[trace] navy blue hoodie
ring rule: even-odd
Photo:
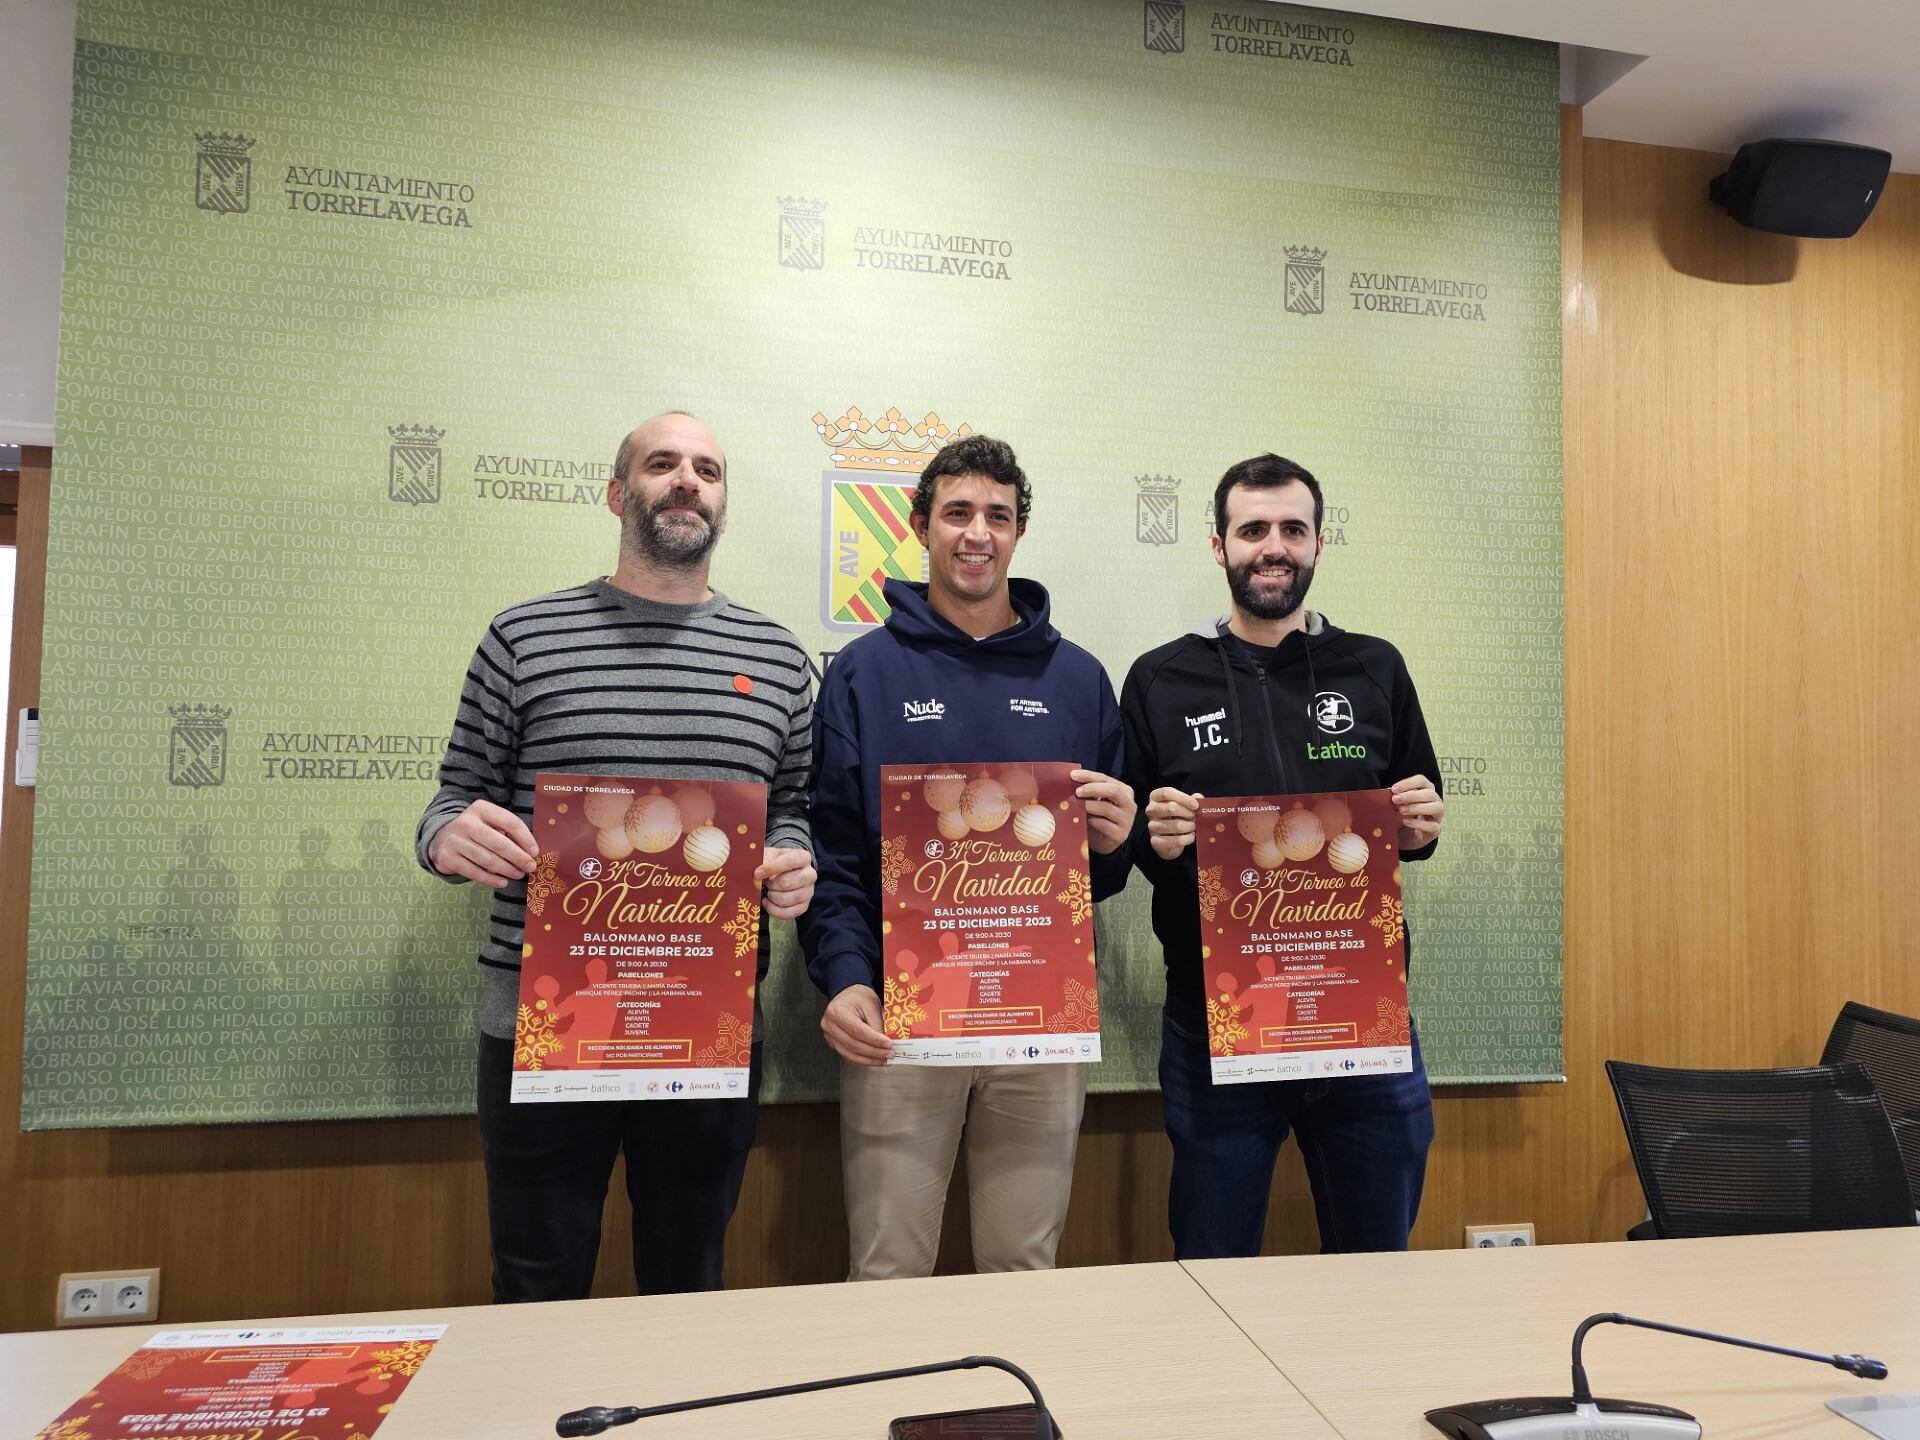
[[[1009,581],[1016,624],[977,641],[932,610],[924,584],[887,580],[884,591],[891,610],[883,628],[862,635],[839,653],[827,671],[815,706],[810,814],[817,882],[811,905],[798,924],[809,975],[830,999],[852,985],[881,986],[882,954],[877,898],[882,764],[1068,762],[1118,778],[1124,773],[1123,727],[1111,683],[1095,657],[1062,638],[1050,623],[1047,591],[1033,580]],[[1124,889],[1130,863],[1127,845],[1090,859],[1092,893],[1096,902]]]

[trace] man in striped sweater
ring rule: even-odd
[[[755,1132],[763,1027],[756,1012],[748,1098],[687,1101],[608,1101],[514,1106],[508,1102],[528,874],[538,858],[530,828],[535,774],[544,771],[764,782],[770,787],[765,862],[757,872],[768,916],[791,920],[805,910],[815,885],[806,808],[812,712],[806,655],[789,631],[708,587],[710,558],[726,522],[726,459],[705,425],[674,411],[640,425],[620,445],[606,502],[622,526],[617,569],[607,578],[519,604],[494,618],[470,663],[435,795],[420,820],[416,852],[423,867],[451,881],[470,880],[495,891],[484,945],[477,1096],[487,1182],[495,1302],[585,1298],[595,1269],[605,1193],[614,1158],[624,1151],[632,1213],[635,1280],[641,1294],[721,1288],[725,1236]],[[764,980],[769,945],[763,919],[757,965]]]

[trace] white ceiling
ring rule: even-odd
[[[1584,134],[1593,137],[1730,153],[1746,141],[1772,136],[1845,140],[1891,151],[1897,172],[1920,171],[1920,0],[1577,0],[1314,0],[1327,8],[1548,40],[1583,48],[1563,65],[1563,98],[1585,105]]]

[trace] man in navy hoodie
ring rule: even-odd
[[[923,1276],[933,1270],[952,1165],[965,1130],[974,1264],[983,1271],[1051,1268],[1067,1210],[1087,1069],[1079,1063],[963,1067],[888,1065],[892,1043],[882,1029],[879,851],[882,764],[1069,761],[1087,812],[1093,899],[1100,900],[1125,887],[1136,801],[1122,780],[1122,727],[1111,684],[1098,662],[1051,627],[1047,592],[1034,581],[1008,579],[1009,564],[1028,519],[1031,489],[1010,447],[986,436],[969,436],[943,447],[921,474],[910,516],[928,556],[930,583],[886,582],[886,625],[851,642],[828,669],[815,709],[811,823],[819,881],[799,928],[809,974],[828,998],[821,1031],[842,1060],[841,1131],[852,1280]]]
[[[1232,604],[1228,617],[1144,654],[1132,665],[1122,691],[1129,777],[1145,811],[1134,842],[1135,859],[1153,886],[1152,922],[1168,968],[1160,1069],[1166,1127],[1174,1148],[1168,1217],[1178,1259],[1258,1255],[1275,1161],[1290,1129],[1302,1147],[1324,1252],[1405,1249],[1419,1203],[1434,1124],[1430,1093],[1415,1034],[1412,1072],[1220,1086],[1211,1083],[1194,855],[1196,802],[1201,798],[1390,788],[1400,819],[1398,841],[1402,861],[1422,861],[1434,852],[1444,814],[1435,756],[1411,679],[1398,650],[1382,639],[1343,631],[1302,606],[1322,547],[1323,501],[1316,478],[1290,460],[1269,453],[1230,467],[1215,490],[1214,557],[1226,573]]]

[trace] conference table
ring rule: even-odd
[[[1435,1436],[1422,1412],[1450,1401],[1567,1392],[1570,1333],[1586,1314],[1608,1309],[1810,1349],[1865,1352],[1889,1363],[1892,1377],[1877,1386],[1807,1362],[1617,1327],[1598,1328],[1587,1340],[1586,1363],[1597,1393],[1674,1404],[1699,1416],[1709,1436],[1758,1440],[1866,1435],[1824,1408],[1829,1396],[1920,1391],[1920,1229],[1727,1239],[1173,1263],[509,1307],[469,1307],[246,1321],[246,1326],[445,1323],[448,1331],[378,1433],[378,1440],[548,1436],[559,1412],[589,1404],[646,1404],[985,1353],[1007,1357],[1035,1375],[1069,1440],[1103,1437],[1297,1437],[1308,1440]],[[889,1417],[1023,1399],[1011,1377],[982,1369],[649,1420],[613,1433],[676,1440],[710,1437],[883,1438]],[[152,1333],[178,1325],[29,1333],[0,1337],[0,1391],[9,1434],[33,1435]]]
[[[1338,1436],[1180,1266],[1165,1264],[765,1289],[694,1295],[397,1312],[292,1322],[301,1325],[446,1323],[445,1334],[374,1440],[529,1440],[551,1435],[559,1413],[587,1405],[650,1404],[987,1353],[1006,1357],[1034,1375],[1064,1431],[1074,1437],[1276,1435],[1333,1440]],[[1018,1381],[997,1371],[974,1371],[819,1393],[646,1421],[608,1433],[633,1440],[752,1437],[756,1440],[881,1440],[891,1417],[1026,1400]],[[0,1338],[0,1394],[28,1437],[120,1362],[147,1332],[47,1332]]]
[[[1569,1393],[1571,1336],[1580,1319],[1597,1312],[1617,1312],[1809,1350],[1867,1354],[1889,1365],[1889,1379],[1869,1383],[1824,1365],[1619,1326],[1597,1326],[1584,1342],[1583,1359],[1595,1395],[1673,1405],[1694,1415],[1714,1440],[1864,1440],[1868,1432],[1825,1409],[1828,1397],[1920,1393],[1920,1228],[1770,1236],[1367,1255],[1194,1262],[1184,1267],[1339,1434],[1359,1440],[1433,1440],[1438,1434],[1423,1418],[1425,1410],[1469,1400]]]

